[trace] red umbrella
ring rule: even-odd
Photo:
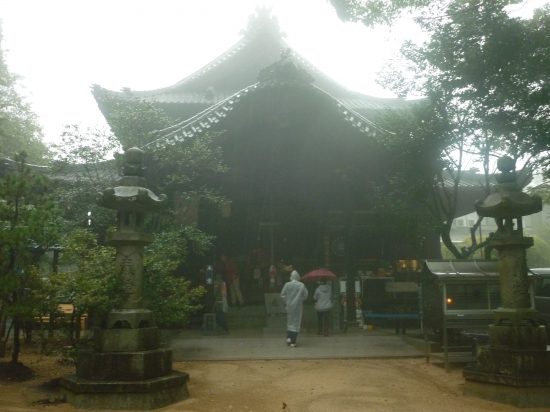
[[[303,281],[319,281],[323,278],[327,280],[336,280],[338,279],[336,275],[330,271],[325,269],[318,269],[307,273],[300,279]]]

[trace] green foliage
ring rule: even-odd
[[[61,177],[56,186],[55,197],[57,206],[63,213],[65,230],[71,230],[77,228],[90,228],[100,234],[104,234],[109,226],[113,225],[116,213],[112,210],[100,207],[96,203],[97,193],[113,185],[118,178],[118,164],[112,157],[114,152],[120,150],[120,146],[113,135],[104,130],[93,128],[82,130],[79,125],[66,125],[60,143],[52,145],[55,156],[55,160],[51,162],[52,175]]]
[[[175,122],[166,115],[163,110],[155,106],[154,102],[144,100],[136,98],[130,102],[118,98],[111,93],[105,93],[101,99],[101,103],[110,109],[106,111],[106,119],[110,126],[112,131],[124,149],[134,147],[142,147],[154,140],[154,132],[168,127]]]
[[[546,243],[550,244],[550,225],[548,224],[543,224],[542,226],[538,226],[537,229],[538,234]]]
[[[37,265],[39,256],[55,239],[56,231],[52,225],[54,210],[48,191],[48,180],[45,176],[35,175],[30,167],[26,163],[26,152],[22,153],[14,158],[19,163],[17,173],[7,175],[0,179],[0,331],[4,328],[6,315],[12,316],[16,325],[17,330],[23,321],[28,320],[36,305],[35,294],[40,293],[41,287],[39,279],[32,267]],[[17,334],[12,355],[12,361],[17,362],[19,351],[19,343]]]
[[[78,351],[89,346],[90,341],[80,339],[80,321],[82,316],[86,314],[95,319],[99,316],[105,315],[108,310],[116,306],[124,297],[121,271],[115,268],[115,248],[99,246],[96,241],[96,235],[89,230],[78,229],[68,234],[63,240],[60,247],[61,253],[61,269],[46,276],[41,273],[42,289],[42,295],[35,300],[38,308],[34,315],[40,320],[40,333],[43,353],[59,352],[66,356],[71,356],[76,359],[76,355]],[[59,312],[59,304],[70,304],[74,309],[72,313]],[[52,322],[44,325],[42,318],[48,318]],[[60,333],[53,334],[54,329]],[[48,328],[48,335],[44,334]]]
[[[108,121],[114,134],[94,129],[82,130],[77,126],[67,126],[61,143],[55,146],[56,160],[53,165],[56,174],[61,178],[56,193],[58,207],[63,211],[67,229],[88,227],[102,236],[114,221],[115,212],[95,206],[96,193],[116,184],[118,163],[123,158],[115,154],[116,161],[108,158],[122,147],[143,146],[154,138],[153,131],[167,127],[171,122],[162,111],[150,103],[138,100],[129,103],[109,94],[103,97],[102,104],[110,106]],[[189,315],[200,307],[197,302],[204,292],[203,288],[192,288],[190,284],[181,274],[191,248],[195,253],[203,254],[212,247],[212,238],[199,231],[195,226],[180,227],[168,212],[160,218],[157,214],[146,218],[146,225],[156,231],[156,241],[147,248],[144,258],[144,305],[154,312],[158,324],[164,326],[185,325]],[[194,139],[185,145],[158,149],[145,156],[148,186],[156,193],[166,193],[173,202],[178,196],[187,196],[219,203],[220,198],[210,185],[213,176],[224,171],[221,150],[215,145],[215,134]],[[115,290],[116,279],[109,279],[96,264],[94,258],[83,255],[82,260],[77,261],[78,256],[68,243],[64,252],[65,258],[76,262],[78,269],[75,273],[61,274],[56,277],[60,289],[73,301],[74,296],[77,313],[91,310],[103,314],[114,299],[99,303],[98,297],[107,296]],[[97,259],[97,265],[101,266],[102,259],[106,259],[104,266],[108,268],[108,249],[91,246]],[[95,271],[101,275],[102,284],[97,277],[84,275]],[[114,274],[114,257],[112,261],[109,271]],[[70,241],[77,245],[82,243],[79,239]],[[88,212],[91,212],[91,222],[88,222]],[[106,287],[114,288],[109,292]],[[82,246],[79,250],[88,250]]]
[[[534,246],[527,249],[527,263],[528,267],[533,268],[545,268],[550,267],[550,244],[541,237],[539,236],[533,235],[534,241]]]
[[[223,156],[221,148],[215,145],[217,134],[206,134],[191,140],[189,144],[157,148],[152,154],[152,162],[155,166],[155,172],[151,177],[156,187],[173,199],[179,194],[184,193],[188,197],[205,200],[218,205],[223,199],[217,193],[211,183],[214,176],[219,173],[224,173],[227,169],[223,162]]]
[[[448,124],[447,130],[466,139],[464,143],[475,159],[483,161],[487,170],[489,163],[489,155],[496,156],[506,153],[516,159],[522,158],[544,166],[548,162],[546,153],[550,147],[550,121],[547,115],[550,91],[547,79],[550,66],[549,40],[550,36],[550,15],[548,6],[538,11],[532,20],[524,20],[509,17],[504,7],[511,2],[499,1],[472,3],[452,0],[446,7],[446,13],[438,18],[419,20],[422,26],[430,36],[429,42],[419,45],[408,41],[402,46],[401,57],[390,63],[379,83],[403,96],[413,93],[427,96],[429,102],[439,117]]]
[[[550,204],[550,185],[546,182],[536,187],[532,188],[527,192],[531,195],[537,195],[541,197],[544,204]]]
[[[413,109],[410,114],[389,114],[394,118],[381,122],[390,133],[383,144],[399,159],[418,157],[419,161],[409,160],[410,167],[397,161],[393,174],[388,180],[413,202],[420,201],[428,208],[444,243],[457,258],[463,256],[452,242],[449,235],[457,204],[457,197],[465,166],[470,159],[482,162],[485,179],[481,184],[488,195],[490,190],[489,177],[494,159],[504,154],[545,169],[550,162],[550,117],[547,113],[550,102],[550,85],[547,80],[550,66],[550,7],[540,9],[532,20],[511,19],[504,8],[511,1],[469,2],[452,0],[443,2],[434,2],[424,9],[416,20],[430,37],[423,45],[406,42],[402,47],[400,57],[389,63],[378,82],[403,97],[410,94],[426,96],[424,109]],[[339,2],[357,14],[379,6],[393,18],[409,7],[417,9],[428,5],[425,1],[351,2]],[[436,159],[435,163],[423,164],[425,158]],[[419,199],[423,192],[425,199]]]
[[[340,19],[346,21],[361,22],[369,27],[381,24],[386,25],[390,25],[401,16],[403,12],[410,11],[428,6],[433,0],[389,0],[385,1],[375,0],[330,0],[330,2],[335,9]]]
[[[204,287],[191,288],[190,282],[183,277],[175,276],[177,271],[185,261],[191,247],[198,250],[206,250],[211,246],[212,237],[206,236],[193,226],[188,226],[164,231],[157,234],[155,242],[146,249],[144,260],[144,299],[147,305],[155,314],[156,321],[160,325],[168,327],[185,325],[188,321],[188,316],[200,308],[198,301],[205,293]]]
[[[431,229],[440,235],[444,243],[454,254],[457,258],[462,258],[461,251],[454,246],[450,238],[450,233],[456,212],[460,185],[466,161],[464,160],[467,137],[464,130],[456,128],[451,124],[447,116],[442,116],[429,101],[412,106],[409,110],[391,110],[380,117],[376,122],[388,132],[376,135],[377,142],[387,154],[386,167],[386,180],[375,190],[376,208],[381,215],[391,214],[408,222],[423,222],[422,227]],[[446,110],[452,110],[449,105]]]
[[[91,182],[102,182],[111,178],[116,174],[116,164],[112,161],[113,157],[113,153],[121,151],[121,147],[113,134],[100,128],[89,127],[83,130],[80,125],[65,125],[64,130],[58,143],[51,145],[55,156],[55,160],[52,164],[53,172],[69,172],[74,179],[83,180],[87,180]],[[81,167],[74,167],[77,165]]]
[[[115,268],[115,249],[111,247],[98,246],[95,233],[89,230],[78,229],[68,234],[61,243],[62,250],[61,261],[65,269],[49,276],[49,287],[51,291],[56,291],[52,295],[50,303],[54,309],[60,303],[71,303],[74,307],[73,319],[79,319],[85,313],[91,314],[104,315],[124,298],[122,275],[121,271]],[[68,332],[71,341],[75,343],[76,330],[72,329],[73,321]]]
[[[5,59],[5,51],[2,47],[2,32],[0,23],[0,157],[5,157],[12,158],[18,153],[24,150],[27,154],[27,159],[30,163],[39,164],[44,164],[47,160],[49,153],[47,147],[42,141],[42,132],[38,122],[37,116],[33,113],[30,106],[17,90],[18,76],[10,72]]]
[[[538,235],[531,236],[534,238],[534,246],[527,250],[527,260],[529,268],[535,268],[550,267],[550,225],[546,224],[541,226],[537,227],[537,231]],[[525,236],[529,236],[528,234]]]
[[[32,250],[38,247],[47,247],[53,236],[50,225],[53,214],[53,204],[48,192],[49,186],[48,179],[44,176],[35,174],[26,163],[26,156],[24,152],[14,158],[19,163],[17,173],[7,175],[0,179],[0,273],[4,279],[14,277],[28,266],[36,262],[36,257]],[[6,289],[0,289],[1,292],[6,293]]]
[[[468,2],[470,1],[442,0],[435,1],[431,0],[329,0],[335,9],[340,19],[346,21],[361,22],[369,27],[373,27],[377,25],[392,25],[400,18],[404,16],[413,14],[418,22],[429,22],[434,20],[438,20],[476,10],[480,5],[487,4],[497,4],[503,7],[507,5],[521,3],[523,0],[497,0]],[[453,6],[458,3],[463,6],[461,10],[456,10]]]

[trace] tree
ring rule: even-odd
[[[60,144],[54,145],[56,159],[52,164],[55,176],[59,178],[57,197],[58,206],[64,213],[68,228],[90,228],[101,238],[115,220],[115,213],[95,205],[96,193],[116,184],[121,157],[117,152],[122,147],[142,146],[153,139],[155,128],[167,127],[168,119],[161,110],[148,102],[136,101],[129,105],[109,94],[104,102],[114,106],[108,118],[112,133],[94,129],[83,130],[77,125],[67,126]],[[144,298],[148,301],[147,306],[155,312],[158,323],[169,326],[186,324],[190,313],[197,310],[200,306],[197,300],[205,293],[203,288],[194,288],[185,277],[185,264],[190,251],[201,254],[207,252],[212,246],[213,238],[204,234],[194,226],[183,226],[175,221],[171,209],[147,218],[145,226],[155,233],[156,241],[146,249],[144,260]],[[166,193],[172,202],[179,196],[183,195],[218,203],[221,199],[210,184],[212,176],[225,171],[221,152],[215,141],[216,135],[211,134],[192,140],[181,146],[155,149],[146,154],[146,176],[148,187],[156,193]],[[75,291],[83,282],[76,284],[63,277]],[[85,304],[80,303],[79,307],[86,308]]]
[[[19,342],[19,333],[22,323],[30,317],[33,311],[28,307],[38,302],[32,298],[37,289],[31,285],[38,285],[32,269],[38,262],[38,252],[43,251],[56,239],[55,227],[52,227],[53,205],[48,192],[48,180],[45,176],[35,175],[30,167],[26,163],[26,154],[23,152],[14,159],[19,162],[17,173],[4,176],[0,181],[0,332],[4,332],[7,316],[13,317],[14,342],[12,356],[12,363],[17,364],[20,347]]]
[[[63,238],[61,243],[62,253],[62,261],[67,269],[50,275],[48,280],[49,290],[54,291],[50,297],[49,302],[51,310],[57,307],[61,303],[70,303],[73,307],[66,331],[69,345],[74,348],[78,346],[79,329],[80,319],[84,314],[102,316],[117,305],[124,298],[122,273],[116,270],[115,263],[115,248],[97,245],[96,235],[91,230],[76,229]]]
[[[527,263],[530,268],[543,268],[550,267],[550,245],[541,236],[533,235],[534,242],[534,246],[527,249]]]
[[[136,98],[129,102],[119,98],[109,92],[105,92],[100,99],[100,103],[110,108],[107,112],[106,119],[110,127],[112,132],[118,140],[123,149],[127,149],[133,147],[142,147],[154,140],[155,136],[155,131],[161,130],[173,125],[174,121],[165,114],[163,110],[155,106],[154,102]]]
[[[152,184],[158,190],[167,194],[174,200],[178,196],[184,195],[189,198],[220,205],[224,199],[218,193],[213,181],[216,175],[226,172],[227,168],[223,161],[223,154],[221,148],[215,144],[218,134],[208,133],[193,139],[186,145],[161,147],[154,150],[151,156],[151,166],[154,165],[155,173],[148,177]]]
[[[61,136],[60,142],[52,145],[55,158],[51,163],[52,176],[59,178],[56,183],[55,198],[58,208],[63,212],[65,231],[90,228],[102,237],[110,226],[114,225],[116,211],[100,207],[96,203],[97,193],[102,191],[107,187],[112,187],[119,178],[118,172],[119,166],[118,162],[113,158],[113,154],[121,149],[120,145],[115,137],[106,130],[91,127],[83,129],[78,125],[66,125]]]
[[[460,109],[468,123],[470,141],[468,148],[476,151],[477,155],[487,156],[497,150],[545,169],[550,161],[550,118],[548,114],[550,98],[550,86],[548,81],[550,70],[550,5],[538,10],[530,20],[510,18],[505,7],[516,2],[508,0],[476,1],[450,0],[439,2],[429,2],[422,0],[392,0],[387,2],[346,0],[333,0],[338,9],[348,14],[350,19],[358,20],[358,16],[370,16],[365,24],[392,23],[397,15],[406,10],[424,9],[414,19],[429,36],[429,40],[420,45],[408,41],[402,46],[401,57],[388,65],[383,71],[380,83],[402,97],[410,94],[423,95],[442,116],[447,116],[446,109],[449,104]],[[378,7],[391,18],[376,22],[371,11]]]
[[[172,228],[155,234],[155,242],[146,248],[144,259],[144,298],[147,307],[154,312],[158,324],[165,327],[181,326],[187,324],[189,315],[200,309],[199,299],[204,295],[205,291],[204,287],[192,288],[190,282],[185,277],[177,275],[178,269],[184,264],[189,253],[191,242],[195,250],[209,250],[213,238],[202,233],[194,226]]]
[[[91,227],[101,235],[114,223],[114,212],[95,206],[96,193],[116,183],[121,163],[118,153],[123,147],[128,148],[135,146],[142,147],[154,138],[154,129],[166,127],[171,122],[161,109],[156,108],[152,103],[139,100],[129,104],[108,93],[103,98],[105,102],[113,107],[108,118],[112,132],[90,128],[83,130],[77,125],[66,126],[60,143],[52,145],[56,158],[51,164],[54,175],[60,178],[57,196],[59,207],[72,227]],[[223,200],[212,184],[213,177],[228,170],[223,163],[221,150],[216,143],[217,134],[206,134],[181,145],[146,149],[147,183],[154,192],[167,194],[172,203],[177,198],[183,196],[218,204]],[[163,226],[163,219],[151,219],[153,230],[160,230],[174,223],[167,218],[167,226]]]
[[[550,267],[550,245],[542,236],[533,235],[534,245],[526,250],[527,263],[529,268],[535,268]],[[455,259],[456,257],[446,246],[442,246],[442,255],[443,259]],[[466,237],[457,247],[465,247],[467,248],[472,246],[472,242],[470,237]],[[485,259],[484,250],[478,250],[474,258],[479,259]],[[492,258],[496,258],[496,251],[493,251]],[[526,236],[530,236],[528,233]]]
[[[421,21],[434,19],[438,19],[457,13],[450,8],[457,1],[453,0],[387,0],[383,1],[377,0],[330,0],[338,15],[341,20],[346,21],[360,22],[369,27],[373,27],[377,25],[392,25],[396,23],[398,19],[406,15],[415,14],[417,20]],[[479,0],[477,1],[463,1],[464,8],[461,12],[475,11],[477,7],[490,1]],[[497,0],[503,7],[508,5],[521,3],[523,0]]]
[[[46,146],[42,141],[42,134],[37,117],[32,111],[30,106],[23,98],[16,88],[20,77],[10,72],[6,62],[5,51],[2,47],[2,29],[0,20],[0,157],[4,157],[13,158],[18,152],[25,151],[27,154],[27,161],[36,164],[44,164],[47,162],[48,150]]]
[[[467,163],[466,152],[469,141],[467,119],[461,107],[448,104],[444,116],[427,101],[406,110],[390,110],[376,121],[387,133],[379,133],[375,138],[387,153],[386,170],[386,180],[376,189],[377,210],[380,215],[393,215],[392,220],[397,218],[413,222],[422,222],[422,226],[438,234],[447,248],[458,258],[467,258],[472,250],[459,250],[453,243],[450,236],[453,220],[456,216],[463,177]],[[488,195],[489,187],[487,172],[483,179],[477,183]],[[481,219],[472,230],[474,234]],[[416,237],[421,237],[422,233],[417,233]]]
[[[539,10],[531,20],[511,19],[504,7],[515,2],[504,0],[469,2],[455,0],[436,2],[395,0],[386,2],[332,0],[347,20],[363,21],[366,25],[390,24],[405,10],[417,10],[416,22],[429,34],[429,40],[419,45],[409,41],[402,46],[400,57],[389,63],[378,82],[401,96],[412,94],[425,96],[425,111],[413,110],[412,115],[417,117],[409,133],[403,130],[395,135],[395,149],[404,153],[416,144],[406,139],[420,139],[425,148],[439,161],[431,176],[425,175],[421,185],[425,190],[423,203],[441,222],[437,225],[443,241],[456,257],[464,258],[471,250],[459,251],[452,243],[448,234],[456,210],[457,190],[461,183],[463,168],[468,157],[482,162],[486,178],[482,185],[487,195],[490,191],[489,178],[494,158],[506,153],[532,167],[544,167],[549,162],[550,136],[550,118],[547,114],[550,101],[548,78],[550,71],[550,52],[549,47],[550,25],[549,8]],[[436,120],[439,125],[437,135],[427,136],[422,126],[426,116]],[[418,173],[409,172],[400,174],[409,187],[419,187]],[[388,122],[387,130],[400,129],[399,125]],[[433,146],[438,152],[429,151]],[[481,220],[472,229],[473,233]]]

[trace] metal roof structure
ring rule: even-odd
[[[497,260],[424,260],[422,262],[427,271],[441,280],[450,279],[472,279],[477,278],[481,279],[494,278],[498,278],[499,274],[499,265]]]

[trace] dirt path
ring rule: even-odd
[[[188,372],[191,378],[188,385],[191,397],[185,401],[157,410],[163,412],[215,412],[219,411],[242,412],[258,412],[281,411],[286,403],[285,412],[349,412],[364,411],[375,412],[396,411],[419,412],[435,411],[439,412],[452,411],[517,411],[521,409],[463,396],[461,389],[463,381],[460,368],[453,369],[447,374],[439,365],[426,365],[423,359],[380,360],[366,359],[362,360],[295,360],[271,361],[195,362],[181,362],[173,364],[175,369]],[[51,390],[51,385],[43,385],[52,379],[74,371],[74,367],[60,364],[56,358],[33,355],[24,355],[21,361],[36,370],[35,379],[20,383],[5,381],[0,382],[0,412],[61,411],[77,411],[71,405],[63,404],[53,406],[33,405],[37,400],[57,398],[58,393]],[[530,412],[545,411],[549,409],[530,409]]]

